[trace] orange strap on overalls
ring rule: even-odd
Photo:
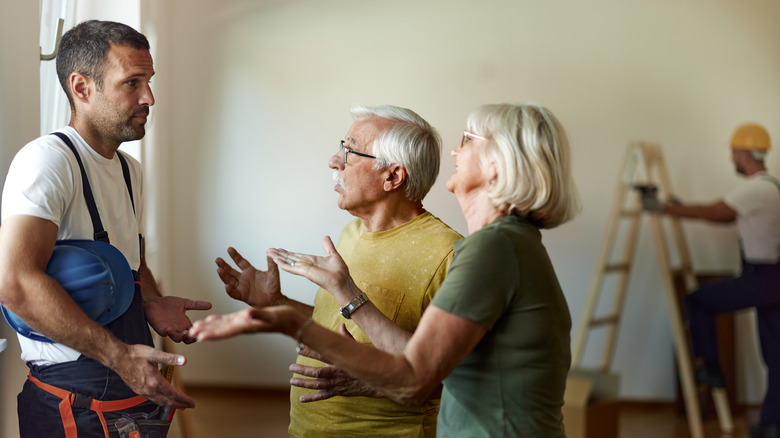
[[[101,401],[75,394],[65,390],[45,383],[30,375],[27,376],[29,380],[41,389],[61,399],[59,405],[59,409],[63,424],[66,438],[78,438],[78,433],[72,410],[72,406],[83,407],[96,412],[102,425],[106,438],[110,437],[109,436],[103,412],[111,412],[131,408],[147,401],[146,398],[140,395],[126,399],[111,401]]]

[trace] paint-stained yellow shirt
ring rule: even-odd
[[[391,230],[374,233],[366,231],[361,220],[357,219],[348,224],[341,233],[337,248],[346,263],[355,282],[381,312],[405,330],[415,331],[423,311],[428,305],[444,279],[453,255],[453,242],[463,237],[428,211],[409,222]],[[419,407],[406,407],[387,399],[359,397],[335,397],[327,400],[303,404],[298,401],[300,396],[314,391],[293,386],[291,390],[290,437],[350,437],[354,436],[391,437],[434,437],[440,400],[430,401]],[[319,324],[336,331],[341,323],[345,323],[348,330],[360,343],[371,344],[367,337],[352,320],[345,319],[337,312],[340,306],[329,292],[321,288],[316,294],[313,318]],[[323,366],[319,361],[299,356],[298,364]]]

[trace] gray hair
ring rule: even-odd
[[[367,107],[356,105],[349,109],[355,121],[373,117],[378,117],[391,121],[392,125],[378,136],[373,143],[373,153],[376,157],[375,169],[380,169],[396,164],[405,168],[407,172],[405,195],[412,201],[421,201],[426,195],[435,182],[439,172],[441,151],[441,142],[439,134],[432,126],[416,113],[408,109],[389,105]]]
[[[502,104],[481,106],[471,113],[467,120],[467,130],[485,137],[489,140],[481,159],[483,165],[494,162],[497,169],[497,181],[486,187],[487,193],[493,204],[501,212],[526,218],[541,228],[553,228],[573,218],[580,209],[579,196],[571,174],[569,143],[565,131],[555,116],[548,109],[536,104],[531,103],[522,105]]]

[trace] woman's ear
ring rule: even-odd
[[[496,183],[498,176],[497,167],[494,161],[490,160],[483,170],[485,174],[485,181],[489,184],[487,185],[492,185]]]

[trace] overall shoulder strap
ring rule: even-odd
[[[133,194],[131,179],[130,178],[129,167],[126,159],[121,152],[117,150],[117,154],[121,164],[124,177],[130,198],[134,213],[136,213],[135,210]],[[143,236],[139,233],[138,237],[139,239],[139,250],[141,253],[141,257],[143,257]]]
[[[134,199],[133,196],[132,185],[130,177],[129,168],[126,159],[121,152],[117,150],[117,154],[121,164],[123,174],[126,184],[130,198],[134,213],[135,213]]]
[[[763,179],[772,183],[780,190],[780,182],[773,176],[768,174],[764,174],[759,177]]]
[[[104,229],[95,203],[90,184],[82,161],[75,147],[69,137],[63,133],[59,132],[54,132],[53,134],[61,139],[69,148],[74,154],[79,166],[82,179],[83,193],[90,215],[93,226],[94,233],[93,236],[94,240],[101,241],[109,243],[108,233]]]

